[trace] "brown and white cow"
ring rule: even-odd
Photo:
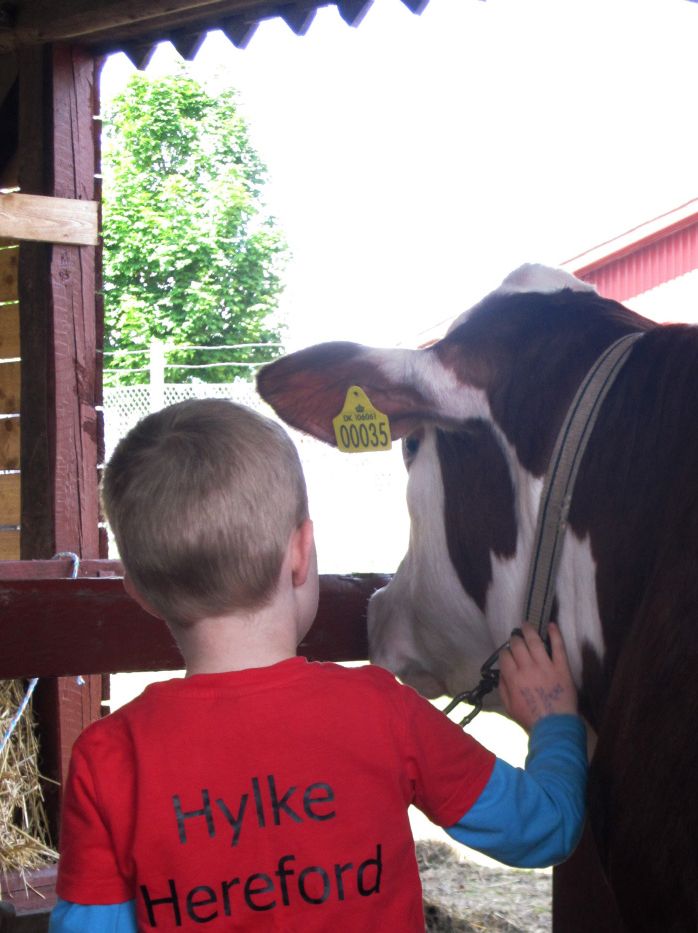
[[[581,379],[603,350],[626,332],[643,332],[606,399],[579,470],[557,583],[555,613],[564,635],[584,711],[599,736],[590,778],[590,813],[596,847],[628,931],[698,930],[698,329],[687,325],[658,325],[597,294],[592,287],[559,270],[526,265],[507,278],[502,286],[454,322],[445,338],[425,349],[373,349],[350,343],[327,343],[287,356],[260,371],[259,392],[288,423],[334,445],[332,419],[341,409],[349,385],[360,385],[377,408],[389,415],[393,437],[401,437],[409,476],[407,497],[411,520],[410,548],[389,586],[375,595],[369,608],[370,656],[430,697],[474,687],[482,661],[503,641],[520,617],[543,479],[559,427]]]

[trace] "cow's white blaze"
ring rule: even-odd
[[[369,604],[368,628],[372,660],[389,669],[428,696],[457,692],[476,682],[480,664],[494,646],[483,614],[463,588],[449,557],[444,520],[444,491],[436,446],[434,428],[427,428],[409,477],[407,496],[411,522],[409,550],[390,584],[374,596]]]
[[[523,468],[514,450],[493,420],[485,392],[457,381],[437,360],[405,351],[380,352],[380,368],[392,378],[411,382],[434,401],[441,416],[462,421],[478,417],[491,423],[509,468],[514,494],[517,534],[515,555],[508,559],[491,554],[492,576],[483,613],[464,588],[451,561],[446,538],[444,490],[436,443],[436,429],[428,425],[410,472],[407,495],[411,524],[409,549],[390,585],[375,595],[369,604],[368,621],[372,658],[429,696],[457,693],[478,683],[480,665],[521,622],[543,481]],[[596,595],[595,568],[588,541],[580,541],[569,530],[563,551],[557,586],[559,619],[576,683],[581,683],[583,645],[590,644],[601,659],[604,649]],[[496,707],[499,699],[494,696],[487,705]]]
[[[524,599],[534,541],[538,511],[543,484],[542,479],[534,476],[522,467],[513,449],[497,425],[492,424],[508,465],[514,493],[515,517],[517,530],[516,551],[513,558],[503,559],[491,554],[493,580],[487,595],[486,608],[486,617],[497,646],[507,640],[512,629],[521,624]]]
[[[489,626],[496,635],[505,637],[512,612],[522,614],[544,480],[533,475],[520,464],[514,450],[498,426],[493,426],[508,463],[513,486],[516,510],[517,536],[516,554],[512,560],[501,560],[493,556],[493,582],[487,597],[486,614]],[[599,658],[603,658],[605,648],[596,592],[596,566],[592,556],[589,538],[581,540],[568,528],[566,534],[556,581],[556,594],[558,602],[558,619],[575,681],[580,687],[582,674],[582,650],[585,645],[591,646]]]
[[[398,385],[408,384],[414,387],[433,407],[434,412],[444,419],[464,420],[470,418],[479,418],[492,421],[490,406],[485,392],[473,386],[462,383],[451,369],[444,366],[436,356],[426,351],[396,349],[369,351],[369,358],[373,359],[388,384]]]
[[[558,617],[573,675],[577,685],[581,685],[582,665],[582,650],[585,645],[591,646],[600,660],[604,657],[605,647],[596,591],[596,565],[592,555],[589,537],[580,540],[569,528],[565,539],[557,581]]]

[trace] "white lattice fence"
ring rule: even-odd
[[[404,500],[405,476],[398,444],[389,453],[344,455],[312,438],[290,431],[299,451],[308,486],[311,513],[314,520],[320,567],[322,573],[353,572],[389,572],[395,570],[407,544],[408,536],[407,511]],[[105,446],[107,459],[122,436],[152,409],[149,385],[104,388]],[[159,387],[157,399],[167,406],[186,399],[208,397],[227,398],[273,417],[274,413],[257,395],[254,383],[246,380],[237,380],[227,383],[211,383],[165,384]]]
[[[143,417],[160,405],[153,406],[150,385],[104,387],[105,452],[107,460],[120,438]],[[227,383],[190,383],[182,384],[166,383],[160,387],[162,405],[169,405],[191,398],[226,398],[259,410],[269,411],[257,394],[253,383],[243,380],[237,380]]]

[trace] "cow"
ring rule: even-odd
[[[336,444],[332,423],[351,385],[361,386],[373,405],[388,416],[393,438],[401,438],[408,473],[407,502],[411,520],[409,550],[388,586],[374,595],[368,609],[370,657],[430,698],[474,687],[482,661],[506,640],[521,614],[543,482],[560,426],[583,377],[605,349],[625,334],[640,334],[603,403],[580,466],[569,509],[552,610],[564,636],[583,711],[597,738],[590,769],[589,818],[595,847],[620,917],[619,930],[665,932],[698,930],[698,462],[698,328],[686,324],[659,325],[598,294],[594,287],[561,270],[528,264],[509,275],[498,288],[454,321],[444,337],[424,349],[378,349],[347,342],[324,343],[281,358],[259,372],[258,391],[287,423],[330,444]],[[591,930],[580,915],[578,930]],[[488,704],[497,709],[496,692]]]

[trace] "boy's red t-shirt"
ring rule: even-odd
[[[218,930],[349,931],[424,930],[421,889],[407,810],[414,803],[437,825],[451,826],[471,807],[489,779],[495,757],[412,690],[378,667],[350,668],[292,658],[270,667],[179,679],[152,685],[134,701],[86,730],[75,744],[64,804],[57,894],[65,900],[82,904],[109,904],[135,899],[139,930]]]

